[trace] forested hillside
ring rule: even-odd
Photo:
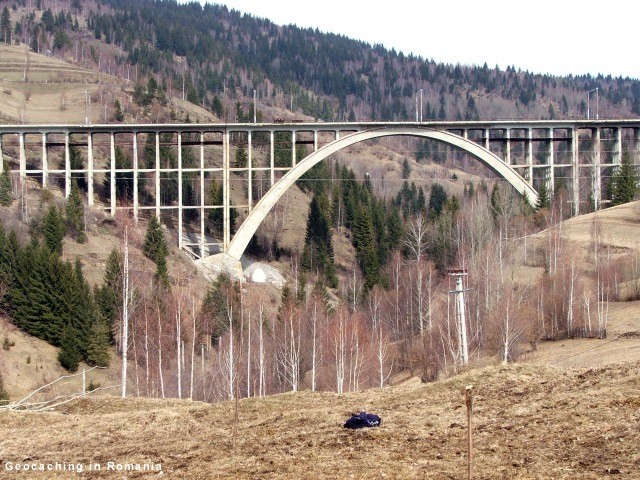
[[[5,42],[22,41],[38,52],[47,52],[143,83],[147,76],[153,75],[163,87],[209,109],[225,120],[236,121],[235,101],[248,103],[256,90],[260,108],[279,107],[323,120],[406,120],[415,118],[415,97],[423,91],[423,119],[571,118],[587,116],[587,91],[599,88],[599,113],[601,117],[640,115],[640,80],[607,76],[558,77],[520,70],[515,65],[504,71],[487,65],[475,66],[443,64],[332,34],[291,26],[278,26],[268,20],[240,14],[221,5],[179,4],[174,1],[140,0],[104,0],[81,2],[77,0],[2,0],[0,8],[4,6],[1,35]]]

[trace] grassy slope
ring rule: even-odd
[[[595,370],[568,370],[551,367],[526,365],[484,368],[433,384],[408,383],[401,386],[344,395],[305,392],[240,401],[237,448],[233,449],[233,402],[214,405],[176,401],[101,398],[78,401],[57,413],[3,413],[0,427],[3,461],[35,461],[159,463],[170,478],[463,478],[466,471],[466,415],[463,396],[465,384],[475,385],[475,478],[608,478],[610,473],[622,474],[612,478],[636,478],[640,473],[639,452],[640,363]],[[361,409],[377,412],[383,419],[383,427],[366,431],[346,431],[341,425],[351,412]],[[67,474],[31,474],[29,478],[68,478]],[[113,478],[113,472],[93,472],[90,478]]]
[[[8,46],[0,45],[0,123],[83,123],[90,112],[90,123],[104,123],[104,108],[100,101],[101,97],[108,107],[107,120],[111,119],[114,99],[118,98],[125,105],[133,92],[133,83],[121,78],[83,68],[67,61],[30,52],[28,58],[27,82],[24,81],[26,53],[24,46]],[[199,119],[203,121],[214,121],[214,116],[202,108],[176,98],[171,98],[167,109],[173,108],[182,119],[188,113],[192,119]],[[87,113],[86,102],[87,93],[91,98],[91,111]]]

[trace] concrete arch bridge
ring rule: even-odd
[[[461,149],[494,171],[533,203],[537,201],[537,189],[543,183],[552,191],[561,181],[569,191],[574,215],[590,200],[599,209],[606,179],[621,161],[623,151],[628,151],[636,164],[640,147],[640,119],[606,120],[429,122],[380,122],[217,124],[42,125],[0,125],[0,154],[14,177],[35,179],[45,188],[57,183],[68,197],[73,177],[85,185],[88,206],[103,208],[113,216],[118,209],[130,209],[135,219],[147,209],[172,223],[177,231],[179,246],[188,248],[206,261],[215,257],[227,266],[236,266],[250,239],[278,199],[309,169],[334,153],[362,141],[391,136],[411,136],[434,140]],[[214,211],[222,228],[222,242],[207,242],[205,219]],[[231,208],[245,211],[247,216],[233,235]],[[276,143],[287,144],[290,158],[276,158]],[[297,159],[298,145],[310,146],[311,153]]]

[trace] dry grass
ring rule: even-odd
[[[160,463],[168,478],[463,478],[466,470],[466,418],[463,396],[465,384],[475,385],[475,478],[639,478],[640,458],[637,448],[640,437],[640,363],[593,370],[575,370],[529,365],[487,367],[430,385],[412,381],[402,386],[345,395],[303,392],[241,401],[237,447],[233,448],[233,403],[210,405],[189,401],[100,398],[77,401],[58,413],[3,412],[0,422],[3,461],[98,463]],[[384,420],[381,428],[362,431],[346,431],[341,425],[350,413],[362,408],[378,413]],[[69,478],[68,473],[30,473],[28,478]],[[85,474],[93,478],[115,478],[113,472],[102,471]],[[127,478],[146,478],[141,472]]]
[[[523,361],[539,364],[567,367],[599,367],[626,362],[640,362],[640,302],[609,302],[609,321],[607,327],[607,339],[566,339],[561,341],[547,342],[540,343],[537,350],[524,355]]]
[[[73,124],[84,123],[88,115],[90,123],[105,123],[104,105],[107,105],[107,122],[111,122],[111,111],[116,97],[123,103],[125,98],[130,97],[133,91],[133,83],[129,83],[125,79],[84,68],[67,61],[29,52],[27,82],[24,81],[26,51],[24,46],[8,46],[0,45],[0,123],[69,123]],[[172,98],[169,106],[156,113],[164,118],[172,107],[181,118],[188,113],[193,121],[214,121],[214,116],[202,108],[180,99]],[[92,99],[91,109],[87,112],[86,99],[87,92]],[[102,44],[99,49],[104,50],[110,48]],[[103,103],[98,100],[104,96]],[[141,118],[140,122],[150,120]],[[156,117],[150,114],[154,122]]]

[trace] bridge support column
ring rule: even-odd
[[[291,134],[292,150],[292,165],[291,163],[292,168],[295,167],[296,163],[296,132],[292,130]]]
[[[555,164],[554,155],[554,131],[552,127],[549,130],[549,152],[548,150],[549,178],[548,176],[549,185],[547,185],[550,195],[551,196],[555,193],[555,187],[554,162]]]
[[[529,184],[533,184],[533,129],[529,128],[527,131],[527,154],[526,163],[527,167],[526,174],[526,180],[528,180]]]
[[[109,171],[110,179],[110,212],[111,216],[115,216],[116,210],[116,186],[115,163],[115,133],[111,131],[110,136],[110,173]]]
[[[20,172],[19,174],[21,178],[26,177],[26,160],[25,137],[25,133],[19,133],[19,164]]]
[[[314,152],[318,150],[318,131],[316,130],[315,129],[313,133],[314,141]]]
[[[161,220],[161,211],[160,207],[161,203],[161,184],[160,180],[161,175],[160,170],[161,161],[160,156],[160,132],[156,130],[155,135],[155,167],[156,171],[155,176],[155,201],[156,205],[155,212],[156,216],[159,221]]]
[[[200,136],[200,205],[200,240],[199,244],[200,258],[205,258],[205,213],[204,206],[206,202],[205,199],[205,174],[204,170],[205,166],[204,143],[204,132],[200,131]]]
[[[70,136],[68,132],[65,135],[65,198],[68,198],[70,194],[71,182],[70,154]]]
[[[182,249],[182,245],[183,241],[182,237],[183,231],[183,182],[182,159],[182,132],[177,132],[178,161],[178,238],[179,248]]]
[[[247,195],[248,199],[248,205],[249,211],[253,208],[252,187],[252,133],[250,130],[248,133],[248,179],[247,177],[248,189]]]
[[[229,160],[230,152],[230,140],[229,131],[225,129],[223,136],[223,233],[223,251],[227,252],[230,241],[230,179],[229,170],[230,164]]]
[[[484,134],[484,147],[485,149],[490,151],[490,131],[489,129],[485,129],[483,130]]]
[[[592,189],[592,194],[594,201],[594,209],[597,210],[600,208],[602,187],[601,182],[601,167],[602,163],[601,152],[601,132],[599,128],[594,128],[592,131],[592,138],[595,137],[592,143],[592,149],[594,161],[594,165]]]
[[[506,147],[505,149],[506,153],[506,158],[505,160],[507,165],[511,165],[511,148],[510,133],[510,129],[506,127],[505,131]]]
[[[616,146],[615,148],[616,150],[614,154],[614,162],[612,163],[621,164],[623,151],[622,150],[622,129],[618,127],[618,128],[615,129],[616,133]]]
[[[572,135],[571,157],[572,167],[572,214],[575,216],[579,214],[580,199],[579,196],[579,130],[575,127],[571,129]]]
[[[633,131],[633,150],[632,159],[634,163],[638,163],[638,160],[640,156],[640,128],[634,128]],[[1,153],[1,138],[0,140],[0,155]]]
[[[42,188],[45,189],[48,187],[48,163],[47,140],[47,133],[43,133],[42,136]]]
[[[275,143],[274,136],[275,136],[274,131],[270,131],[270,187],[273,187],[275,183],[275,164],[274,160],[275,154],[274,141]]]
[[[139,195],[138,188],[138,179],[139,171],[138,173],[139,164],[138,151],[137,138],[137,134],[134,130],[133,135],[133,199],[133,211],[134,221],[137,222],[138,220]]]
[[[3,147],[2,149],[3,141],[3,137],[1,133],[0,136],[0,173],[4,171],[4,164]]]
[[[94,168],[93,145],[93,139],[92,134],[90,131],[87,135],[87,174],[88,178],[87,187],[87,197],[88,205],[90,208],[94,206]]]

